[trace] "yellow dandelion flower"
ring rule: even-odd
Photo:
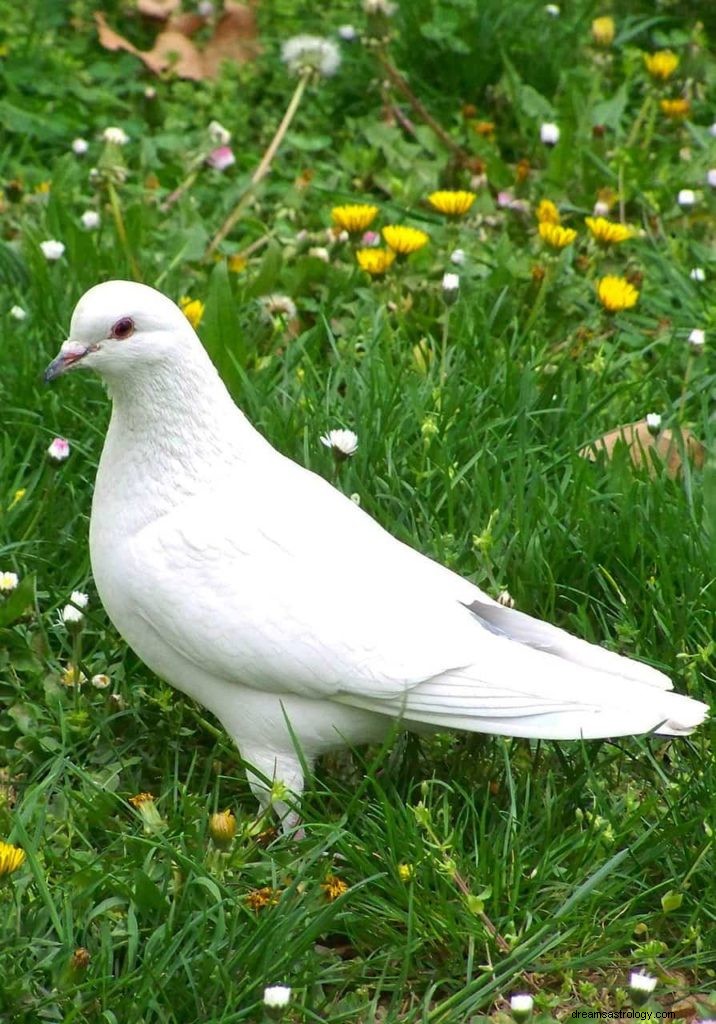
[[[435,209],[444,214],[452,216],[463,216],[469,211],[476,197],[474,192],[459,190],[442,190],[434,192],[428,196],[428,200]]]
[[[538,227],[540,238],[553,248],[560,249],[564,248],[572,243],[577,238],[577,232],[573,229],[569,228],[565,228],[559,225],[547,222],[541,222]]]
[[[19,868],[24,862],[26,855],[24,850],[0,840],[0,877],[11,874]]]
[[[213,841],[221,849],[227,849],[230,845],[236,833],[237,824],[235,815],[228,809],[222,812],[217,812],[211,815],[209,822],[209,831]]]
[[[321,886],[325,893],[327,898],[332,901],[338,898],[348,890],[348,884],[341,879],[335,876],[328,876]]]
[[[403,881],[408,881],[413,878],[415,873],[414,867],[412,864],[404,863],[398,864],[398,872],[399,878]]]
[[[599,300],[606,310],[614,312],[632,308],[636,303],[639,297],[639,291],[623,277],[609,275],[597,281],[597,293]]]
[[[375,218],[378,212],[378,206],[366,204],[348,204],[334,207],[331,211],[332,222],[339,228],[354,234],[366,230]]]
[[[561,218],[557,206],[550,200],[546,199],[542,199],[539,203],[536,210],[536,217],[539,223],[545,223],[557,225],[560,224]]]
[[[482,120],[472,122],[471,126],[473,131],[479,136],[491,139],[494,137],[495,129],[495,123],[490,121]]]
[[[611,45],[615,37],[616,29],[614,19],[610,16],[602,16],[592,20],[591,31],[592,37],[596,44],[607,47]]]
[[[396,253],[402,255],[407,255],[419,250],[429,242],[429,236],[424,232],[415,228],[403,226],[389,225],[382,229],[383,236],[388,246]]]
[[[248,264],[248,258],[240,254],[234,254],[228,258],[228,266],[229,270],[235,273],[239,273],[243,271]]]
[[[373,276],[381,275],[386,272],[393,262],[395,258],[395,253],[389,249],[377,248],[363,248],[356,251],[356,258],[361,268]]]
[[[644,60],[648,72],[653,78],[665,81],[672,76],[679,64],[679,56],[669,50],[663,50],[650,54],[644,54]]]
[[[197,329],[203,317],[205,306],[201,300],[197,299],[192,299],[188,296],[182,296],[179,300],[179,306],[193,328]]]
[[[271,887],[266,886],[258,889],[251,890],[246,896],[246,902],[250,909],[256,911],[260,910],[269,905],[276,905],[279,900],[279,892]]]
[[[633,229],[626,225],[609,221],[603,217],[585,217],[585,223],[591,234],[598,242],[605,244],[617,244],[627,240],[633,237],[634,233]]]
[[[46,195],[51,191],[51,183],[48,179],[39,183],[35,187],[35,191],[37,194]]]
[[[691,108],[690,102],[688,98],[679,97],[677,98],[665,98],[660,101],[660,107],[663,113],[668,117],[674,119],[679,119],[687,117],[689,115]]]
[[[76,664],[69,663],[63,670],[60,676],[60,682],[65,686],[69,687],[82,686],[87,680],[86,676]]]

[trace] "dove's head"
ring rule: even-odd
[[[49,382],[70,369],[87,367],[108,378],[128,377],[177,359],[183,359],[200,344],[186,317],[173,301],[154,289],[142,284],[124,281],[110,281],[96,286],[85,293],[76,306],[72,317],[69,338],[63,343],[57,356],[46,369],[44,379]]]

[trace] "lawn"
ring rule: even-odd
[[[359,1024],[457,1024],[512,1020],[511,995],[531,994],[535,1022],[599,1010],[628,1020],[636,1012],[629,974],[642,970],[657,981],[644,1009],[704,1020],[716,1016],[716,769],[711,722],[688,738],[544,743],[453,733],[419,738],[396,731],[384,748],[361,748],[322,760],[303,799],[304,839],[285,837],[257,813],[238,752],[211,715],[150,674],[108,622],[93,585],[86,542],[93,483],[110,407],[98,378],[77,372],[46,388],[41,374],[67,334],[72,309],[86,288],[111,277],[142,280],[181,302],[239,406],[279,450],[331,480],[394,534],[522,610],[671,674],[677,689],[712,705],[716,675],[715,251],[716,233],[716,18],[710,1],[540,4],[529,0],[257,1],[251,15],[221,4],[184,4],[196,34],[170,40],[168,59],[154,47],[172,2],[105,2],[51,2],[2,3],[0,165],[0,839],[25,855],[0,851],[0,1019],[3,1024],[177,1024],[281,1021]],[[357,434],[356,453],[338,460],[320,438],[338,428]],[[265,1005],[264,988],[291,987],[286,1009]],[[330,40],[307,53],[289,39],[307,32]]]

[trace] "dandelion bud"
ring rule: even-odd
[[[142,819],[145,833],[150,834],[156,833],[162,830],[166,824],[157,807],[152,794],[143,792],[129,798],[129,802],[138,812]]]
[[[650,434],[653,436],[657,436],[660,432],[662,419],[661,415],[657,413],[649,413],[646,417],[646,424]]]
[[[235,815],[228,809],[222,812],[217,812],[211,815],[209,822],[209,830],[212,840],[219,849],[224,850],[228,849],[236,833],[237,824]]]

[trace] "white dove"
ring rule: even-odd
[[[335,747],[382,739],[398,718],[406,728],[453,728],[508,736],[556,739],[611,737],[650,732],[683,736],[698,726],[708,713],[705,704],[672,692],[670,679],[652,668],[576,638],[554,626],[501,606],[471,583],[399,541],[330,484],[281,455],[250,424],[233,401],[186,317],[168,297],[137,282],[109,281],[87,291],[74,310],[69,337],[44,375],[49,381],[70,369],[91,368],[104,377],[114,406],[96,478],[90,526],[91,564],[98,592],[113,624],[151,670],[213,712],[239,747],[252,789],[264,809],[272,802],[286,824],[304,785],[302,764]]]

